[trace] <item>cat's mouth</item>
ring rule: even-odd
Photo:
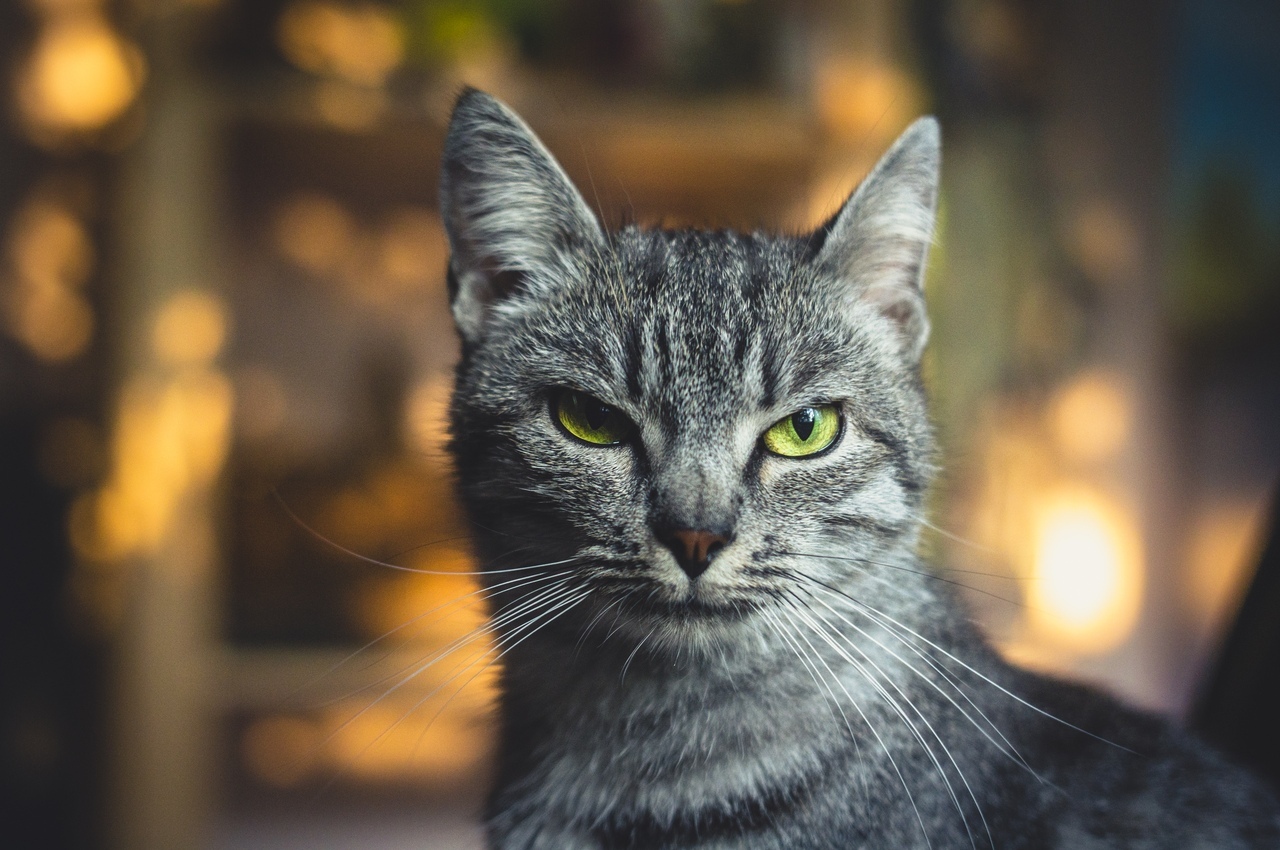
[[[761,602],[745,599],[709,599],[694,595],[676,599],[670,598],[641,597],[633,599],[629,607],[636,614],[669,621],[687,621],[704,620],[733,621],[745,619],[761,608]]]
[[[592,576],[591,585],[611,602],[602,603],[614,608],[626,619],[639,622],[645,626],[715,624],[725,625],[745,620],[774,603],[774,595],[767,590],[735,587],[733,583],[707,576],[691,582],[670,581],[655,575],[647,564],[639,563],[627,572],[611,570],[609,574]]]

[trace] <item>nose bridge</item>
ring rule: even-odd
[[[721,534],[729,534],[736,520],[739,503],[739,473],[730,446],[718,442],[714,443],[705,438],[684,440],[675,446],[655,476],[653,497],[654,524],[666,527],[711,531]]]

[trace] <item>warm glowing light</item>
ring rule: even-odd
[[[6,247],[11,273],[0,293],[0,318],[10,333],[41,359],[56,362],[69,360],[83,353],[92,339],[95,322],[93,310],[79,289],[91,273],[94,260],[92,243],[81,221],[64,206],[37,194],[21,206],[12,223]]]
[[[241,741],[241,752],[244,765],[253,776],[267,784],[278,787],[293,787],[315,773],[320,761],[325,734],[316,722],[305,718],[292,716],[270,716],[254,720],[244,732]]]
[[[87,301],[79,294],[60,289],[17,288],[6,290],[2,306],[6,325],[14,336],[21,341],[37,356],[47,361],[60,362],[75,358],[86,349],[92,337],[94,326],[94,315]]]
[[[311,779],[329,779],[335,776],[437,783],[472,776],[488,757],[494,739],[484,719],[493,698],[492,644],[482,639],[431,666],[422,666],[422,656],[414,650],[409,658],[397,653],[369,670],[370,681],[376,683],[383,674],[382,665],[395,672],[382,684],[371,688],[369,698],[344,699],[314,717],[283,714],[262,716],[249,723],[240,739],[240,758],[251,776],[276,787],[292,787]],[[411,679],[401,682],[405,667],[421,670]]]
[[[405,207],[391,216],[379,241],[379,264],[389,283],[396,289],[407,290],[418,288],[437,278],[444,265],[445,249],[445,235],[439,216],[430,210],[414,207]]]
[[[161,361],[173,365],[208,363],[218,354],[224,342],[226,333],[226,310],[221,300],[206,292],[191,290],[175,294],[161,307],[154,322],[152,340],[154,352]]]
[[[172,379],[136,378],[124,387],[112,442],[110,476],[104,486],[76,507],[71,518],[72,541],[83,556],[97,560],[117,561],[133,553],[153,550],[162,541],[181,499],[194,487],[208,485],[219,470],[225,457],[232,402],[230,382],[219,372],[199,368],[184,370]]]
[[[63,205],[36,196],[22,207],[14,219],[7,243],[7,251],[16,274],[29,286],[44,288],[64,287],[79,288],[92,272],[94,261],[93,244],[83,223]]]
[[[427,644],[443,645],[482,627],[485,621],[486,603],[476,592],[478,587],[474,579],[466,573],[475,569],[474,561],[463,551],[462,540],[453,545],[433,546],[429,553],[410,562],[411,567],[452,574],[404,575],[393,581],[371,583],[362,590],[356,601],[356,619],[365,633],[378,636],[409,623],[413,627],[399,633],[405,637],[420,640]],[[420,616],[427,611],[436,612],[428,617]]]
[[[283,255],[299,266],[314,273],[332,272],[351,252],[356,233],[356,223],[342,206],[327,196],[307,193],[296,196],[281,205],[275,216],[274,233],[277,246]]]
[[[872,132],[888,135],[900,129],[919,112],[920,98],[916,86],[908,76],[890,65],[862,59],[841,57],[829,59],[818,68],[816,79],[818,112],[823,122],[831,132],[844,138],[864,140]]]
[[[370,705],[369,700],[342,706],[332,714],[333,736],[327,744],[326,758],[334,769],[359,777],[386,779],[391,778],[444,781],[472,775],[488,754],[492,739],[479,719],[492,700],[495,669],[486,665],[492,656],[489,645],[477,640],[477,647],[456,651],[436,669],[430,669],[412,683],[414,687],[402,697]]]
[[[1226,500],[1211,506],[1194,518],[1190,533],[1188,591],[1187,600],[1189,607],[1206,627],[1215,627],[1238,603],[1260,555],[1259,547],[1266,527],[1267,515],[1265,497],[1252,500],[1244,499]]]
[[[1077,377],[1059,392],[1050,405],[1050,423],[1056,443],[1070,459],[1082,461],[1101,461],[1113,456],[1120,450],[1130,434],[1132,415],[1130,402],[1115,376],[1101,372],[1087,372]]]
[[[348,4],[318,0],[303,1],[289,6],[281,17],[278,30],[279,44],[286,57],[300,68],[314,73],[335,75],[365,85],[381,85],[403,60],[404,38],[400,24],[386,7],[370,3]]]
[[[447,414],[452,382],[447,375],[437,375],[423,381],[412,389],[405,405],[405,433],[411,447],[425,457],[434,458],[442,455],[447,437]]]
[[[374,545],[383,540],[390,529],[420,527],[427,506],[423,503],[424,491],[420,471],[398,464],[382,468],[359,484],[336,493],[326,504],[317,518],[317,526],[355,548]]]
[[[140,52],[125,41],[96,13],[58,15],[43,27],[28,62],[18,75],[18,102],[25,118],[34,127],[59,131],[84,131],[102,127],[122,113],[137,96],[144,77],[144,65]]]
[[[1127,637],[1137,620],[1142,582],[1140,545],[1132,520],[1120,506],[1085,488],[1071,488],[1052,493],[1041,505],[1036,521],[1032,579],[1029,589],[1029,619],[1045,634],[1077,652],[1100,653],[1115,647]]]

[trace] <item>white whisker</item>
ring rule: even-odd
[[[828,610],[848,626],[874,643],[922,680],[927,683],[949,702],[985,737],[1000,751],[1026,769],[1041,782],[1045,781],[1031,767],[1007,738],[954,680],[930,658],[905,640],[890,627],[876,619],[873,614],[863,611],[863,615],[885,628],[886,632],[924,661],[968,702],[1000,739],[998,741],[943,689],[930,677],[915,667],[877,639],[823,600],[816,597],[810,598]],[[822,592],[831,593],[824,585],[800,576]]]
[[[867,786],[868,778],[860,744],[847,715],[825,678],[820,678],[819,672],[800,649],[794,639],[778,621],[776,612],[766,610],[766,622],[773,630],[788,646],[807,671],[815,684],[823,694],[824,700],[834,707],[841,719],[855,748],[859,764],[865,766],[859,775],[865,799],[870,799],[870,794]]]
[[[575,593],[575,589],[570,588],[560,593],[553,593],[551,599],[543,600],[543,604],[550,606],[530,620],[516,627],[509,635],[513,636],[525,631],[529,632],[510,645],[503,646],[497,656],[491,659],[453,694],[433,717],[431,723],[456,695],[487,668],[499,661],[513,648],[518,645],[589,595],[589,591],[581,591],[569,602],[565,601]],[[491,647],[460,669],[456,670],[416,702],[386,729],[364,746],[356,755],[357,759],[388,735],[419,708],[442,690],[481,662],[486,655],[494,651]],[[415,671],[360,712],[361,714],[418,676],[425,670],[425,666]],[[358,714],[343,724],[352,722]]]
[[[858,661],[841,648],[824,629],[817,624],[803,605],[792,604],[792,609],[808,627],[847,663],[863,676],[881,698],[894,712],[910,731],[941,779],[964,825],[972,845],[973,839],[962,807],[946,772],[924,735],[908,715],[899,700],[891,695],[879,678],[884,678],[903,698],[917,715],[922,717],[918,709],[866,653],[855,645],[849,644],[865,661]],[[874,676],[867,668],[869,663],[881,676]]]
[[[907,795],[910,804],[915,814],[927,846],[932,847],[932,843],[913,794],[892,752],[856,700],[848,691],[841,680],[830,667],[822,656],[803,633],[797,630],[797,634],[827,671],[857,711],[883,750]]]
[[[490,630],[495,629],[521,614],[530,607],[536,607],[562,591],[571,580],[567,578],[554,583],[550,588],[541,589],[533,594],[533,599],[524,601],[515,609],[505,612],[494,620],[451,642],[424,662],[417,662],[383,678],[379,682],[361,689],[355,693],[361,692],[405,673],[410,667],[414,668],[412,672],[402,676],[399,682],[383,692],[380,696],[337,727],[322,743],[326,743],[357,719],[440,661],[448,657],[455,651],[475,639],[478,635]]]
[[[1026,707],[1050,719],[1089,737],[1131,753],[1137,754],[1129,748],[1088,731],[1057,716],[1022,698],[990,678],[945,649],[884,612],[851,597],[836,588],[821,582],[817,582],[860,607],[878,616],[937,651],[947,658],[1012,699]]]
[[[894,680],[866,652],[847,636],[843,634],[818,612],[811,613],[826,629],[813,628],[826,638],[824,631],[838,637],[862,657],[913,711],[943,750],[967,790],[977,809],[990,844],[994,847],[994,841],[981,806],[962,769],[945,743],[928,718]],[[965,813],[945,771],[922,736],[917,732],[918,740],[925,749],[947,788],[969,837],[971,846],[977,847]],[[793,597],[800,607],[808,615],[808,610],[803,605],[803,601]],[[901,663],[906,663],[890,650],[885,650]],[[916,731],[912,722],[904,715],[903,720]],[[930,681],[917,671],[915,671],[923,679]],[[890,697],[896,708],[897,700]],[[878,646],[884,647],[876,641]],[[859,629],[862,634],[867,634]]]

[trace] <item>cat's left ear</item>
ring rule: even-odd
[[[482,338],[490,315],[505,305],[516,306],[541,297],[573,277],[580,255],[601,248],[605,239],[600,224],[553,156],[518,115],[490,95],[468,88],[459,97],[451,117],[444,150],[440,193],[443,218],[451,249],[450,280],[452,311],[464,341],[473,345]]]
[[[819,267],[842,282],[851,301],[871,305],[895,324],[905,356],[917,363],[928,339],[929,325],[923,294],[923,280],[936,217],[940,161],[940,135],[937,121],[930,116],[916,120],[899,138],[849,198],[835,217],[815,235],[822,240],[816,260]]]

